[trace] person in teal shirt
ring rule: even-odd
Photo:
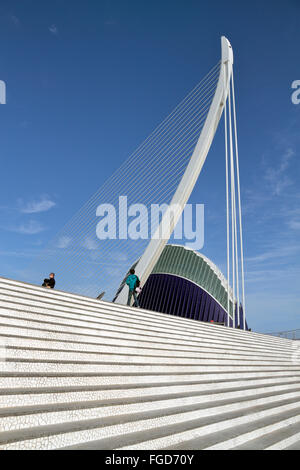
[[[135,288],[139,285],[140,282],[138,277],[135,273],[135,271],[134,269],[130,269],[130,273],[127,278],[126,281],[126,283],[129,287],[128,298],[127,305],[130,305],[131,299],[133,294],[134,300],[134,306],[139,308],[139,304]]]

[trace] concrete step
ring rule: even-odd
[[[118,415],[122,422],[124,416],[152,412],[162,416],[169,410],[169,414],[193,410],[198,417],[208,416],[213,412],[215,416],[222,413],[234,411],[240,411],[243,406],[243,414],[248,407],[272,405],[276,407],[286,403],[295,402],[299,404],[300,390],[296,388],[285,392],[263,393],[259,394],[252,391],[242,396],[234,392],[227,394],[227,398],[218,400],[216,394],[189,396],[182,396],[175,398],[148,397],[131,400],[130,399],[98,401],[78,402],[21,407],[1,408],[0,415],[2,432],[39,426],[41,423],[54,424],[112,417],[117,420]]]
[[[128,314],[135,319],[148,317],[153,321],[166,321],[169,325],[172,323],[186,327],[190,324],[193,329],[195,322],[194,320],[186,319],[180,317],[167,315],[167,319],[165,314],[141,309],[139,310],[133,308],[104,301],[100,301],[88,297],[57,290],[49,290],[41,287],[26,283],[3,278],[0,278],[0,289],[4,288],[4,293],[11,292],[20,297],[21,292],[34,294],[35,298],[40,298],[44,302],[46,298],[53,302],[59,300],[66,308],[72,304],[76,305],[77,311],[79,306],[85,310],[90,310],[91,306],[94,311],[105,308],[114,315],[118,312],[118,314],[125,314],[128,318]],[[269,337],[278,344],[281,342],[285,343],[286,339],[275,337]],[[251,335],[264,340],[267,335],[251,332]],[[218,326],[200,322],[196,322],[197,327]],[[235,330],[231,328],[230,330],[232,334],[236,333],[240,334],[242,330]],[[246,334],[250,332],[243,332]]]
[[[0,403],[0,449],[100,448],[107,449],[188,449],[192,446],[201,449],[233,449],[248,445],[283,448],[297,446],[300,420],[300,366],[298,345],[293,341],[115,304],[8,280],[0,278]]]
[[[20,373],[14,374],[2,374],[0,371],[0,394],[13,393],[17,389],[23,392],[35,393],[38,389],[39,391],[52,390],[60,391],[94,387],[106,389],[110,389],[147,386],[151,384],[155,386],[162,385],[184,385],[188,386],[193,384],[214,385],[217,387],[221,384],[243,382],[251,384],[260,383],[289,383],[300,382],[300,371],[294,371],[290,372],[285,370],[272,372],[258,370],[253,372],[234,372],[220,373],[216,375],[213,373],[187,374],[179,374],[175,375],[165,374],[153,375],[149,374],[129,375],[96,375],[80,374],[70,375],[57,374],[53,375],[35,374],[25,375]]]
[[[243,439],[241,444],[239,440],[231,450],[287,450],[292,447],[296,450],[300,450],[300,419],[298,414],[291,419],[286,419],[284,420],[276,426],[269,426],[265,428],[264,433],[256,434],[255,432],[247,436],[247,440]]]
[[[113,400],[120,400],[121,403],[126,401],[126,399],[133,399],[137,401],[151,397],[158,399],[192,396],[202,396],[203,401],[210,399],[225,400],[234,396],[237,398],[256,395],[266,393],[289,392],[295,390],[300,389],[300,381],[295,381],[286,383],[257,383],[252,384],[239,382],[235,384],[230,383],[224,384],[201,384],[157,386],[150,384],[146,387],[140,387],[113,389],[106,390],[102,389],[72,390],[57,391],[53,389],[47,392],[37,393],[13,393],[0,395],[0,415],[4,408],[39,405],[66,404],[75,402],[78,404],[81,402],[85,403],[90,401],[94,402],[98,402],[102,401],[109,404]]]
[[[163,343],[159,348],[156,343],[150,346],[142,342],[135,342],[125,346],[122,344],[106,344],[93,344],[78,342],[59,341],[43,339],[36,339],[31,337],[27,338],[15,336],[5,336],[0,334],[0,343],[8,347],[12,346],[20,348],[70,351],[96,353],[140,354],[150,356],[163,356],[170,355],[170,350],[172,353],[172,357],[207,357],[212,353],[216,358],[217,354],[226,355],[230,354],[238,358],[261,358],[261,352],[264,351],[264,358],[273,358],[287,359],[291,360],[292,352],[276,353],[272,353],[265,350],[259,350],[250,348],[241,348],[234,346],[230,348],[225,345],[223,347],[211,345],[211,347],[203,346],[202,344],[197,347],[179,346],[166,347]]]
[[[77,314],[80,312],[91,315],[106,318],[110,316],[115,319],[127,318],[127,321],[137,323],[137,320],[144,322],[148,318],[153,324],[159,323],[169,327],[174,326],[195,331],[195,329],[204,329],[209,332],[208,328],[218,329],[219,331],[224,330],[224,327],[182,318],[140,309],[139,310],[128,307],[101,301],[100,302],[90,298],[80,296],[76,296],[62,292],[49,290],[27,284],[23,284],[23,295],[20,295],[20,286],[23,283],[13,286],[13,291],[17,299],[18,303],[23,302],[26,304],[25,295],[29,296],[31,308],[36,303],[41,307],[47,306],[48,310],[52,306],[58,306],[66,311],[74,312],[74,308],[71,308],[72,302]],[[258,342],[261,340],[264,342],[269,341],[272,343],[286,345],[287,342],[292,343],[292,341],[266,335],[251,332],[250,338],[255,337]],[[244,334],[245,338],[249,337],[249,332],[230,328],[226,334],[234,336]],[[1,292],[7,297],[7,287]],[[41,301],[40,303],[36,302],[38,297]],[[2,283],[0,279],[0,292]]]
[[[136,324],[138,320],[145,323],[151,321],[153,325],[169,324],[169,326],[176,328],[192,329],[195,322],[192,320],[182,323],[182,318],[174,316],[168,316],[151,311],[134,309],[124,306],[120,306],[116,304],[112,304],[105,302],[93,301],[93,303],[84,301],[74,303],[61,297],[59,299],[57,291],[46,291],[43,288],[39,293],[30,294],[27,288],[22,295],[18,290],[13,292],[11,296],[6,290],[0,288],[1,298],[3,302],[9,303],[11,298],[11,306],[18,305],[30,306],[33,308],[42,308],[46,306],[48,310],[52,310],[55,312],[59,312],[63,311],[67,313],[74,314],[79,318],[83,317],[97,318],[101,320],[105,319],[120,320],[125,319],[132,324]],[[197,328],[203,328],[203,323],[197,321]]]
[[[174,338],[185,341],[191,341],[191,345],[199,343],[206,333],[200,332],[183,332],[179,330],[173,331],[169,328],[167,333],[165,329],[151,326],[143,327],[141,323],[131,326],[127,321],[125,325],[120,322],[94,322],[65,318],[63,315],[59,317],[47,314],[42,314],[14,309],[1,308],[0,311],[0,320],[2,325],[9,325],[18,324],[19,327],[29,322],[34,326],[38,326],[43,329],[50,328],[54,326],[61,327],[60,330],[64,327],[71,327],[74,333],[83,329],[87,332],[96,331],[117,332],[131,335],[136,334],[142,335],[144,339],[154,334],[165,339]],[[220,333],[212,335],[207,333],[205,338],[206,342],[209,340],[221,345],[227,330],[223,328],[222,335]],[[287,343],[285,347],[275,346],[269,342],[263,345],[272,352],[278,351],[289,352],[294,344]],[[252,340],[245,341],[242,337],[238,342],[239,345],[245,347],[261,347],[262,343],[257,344]],[[227,341],[230,346],[230,338],[228,336]],[[236,342],[236,340],[231,342],[233,346]]]
[[[248,347],[242,346],[237,342],[229,342],[225,339],[221,342],[201,340],[197,342],[176,340],[167,338],[157,339],[156,336],[146,337],[137,335],[133,336],[128,334],[120,334],[117,332],[112,332],[101,334],[91,331],[90,334],[82,334],[77,331],[73,333],[62,331],[57,331],[53,325],[45,330],[35,324],[29,327],[20,325],[18,321],[14,319],[13,325],[7,325],[0,322],[0,328],[1,334],[0,339],[3,344],[9,344],[9,338],[26,338],[29,340],[52,341],[91,345],[93,346],[97,344],[101,345],[135,347],[140,347],[144,349],[161,349],[179,351],[200,351],[204,348],[211,346],[211,350],[217,351],[224,348],[225,351],[232,350],[238,350],[258,352],[264,356],[264,353],[269,354],[273,353],[269,348],[257,348],[254,346]],[[282,355],[297,354],[297,344],[286,352],[282,352]],[[277,348],[274,352],[277,356]]]
[[[141,411],[134,414],[132,413],[118,417],[98,417],[89,421],[65,422],[54,425],[44,425],[42,420],[39,426],[27,429],[21,428],[1,433],[0,438],[0,449],[48,449],[65,448],[69,446],[75,446],[80,449],[85,449],[96,444],[96,449],[115,449],[131,442],[135,442],[134,449],[144,448],[142,443],[139,447],[138,443],[154,436],[168,436],[170,444],[182,432],[192,432],[195,436],[195,428],[199,435],[199,428],[202,428],[202,435],[218,430],[225,429],[240,424],[281,413],[299,413],[299,403],[290,399],[264,404],[257,402],[244,402],[244,412],[241,416],[238,404],[234,403],[231,407],[227,405],[215,408],[216,413],[212,413],[212,408],[208,407],[198,409],[191,407],[190,411],[183,412],[179,409],[165,409],[154,412]],[[179,436],[179,440],[185,440],[187,436]],[[162,447],[158,446],[150,447],[153,449]]]
[[[128,313],[136,318],[142,314],[143,318],[147,315],[153,322],[157,318],[163,319],[170,324],[175,322],[183,327],[182,318],[168,316],[167,321],[165,315],[144,310],[141,312],[137,312],[137,310],[124,306],[120,306],[117,304],[112,304],[108,302],[99,301],[86,297],[59,291],[46,290],[40,287],[28,284],[1,278],[0,279],[0,287],[4,288],[4,292],[6,293],[10,291],[18,296],[22,293],[26,294],[30,292],[34,294],[36,298],[40,297],[44,303],[46,298],[53,302],[57,299],[61,299],[65,306],[68,306],[72,303],[76,303],[77,307],[80,305],[85,309],[91,307],[95,309],[103,308],[104,307],[114,313],[119,310],[120,314]],[[187,326],[189,320],[185,321],[185,326]],[[199,327],[201,326],[201,322],[197,322]],[[261,337],[264,335],[258,335]]]
[[[124,331],[124,319],[127,325],[134,331],[143,329],[160,332],[164,331],[168,323],[168,331],[184,334],[187,336],[196,336],[204,332],[209,340],[211,334],[217,340],[227,335],[227,339],[237,340],[237,334],[240,341],[246,344],[255,342],[256,345],[269,345],[272,349],[275,345],[284,349],[291,347],[293,343],[291,340],[281,340],[278,342],[276,338],[266,335],[251,336],[248,331],[236,330],[216,325],[189,320],[176,317],[188,323],[179,325],[168,322],[168,317],[175,318],[169,315],[159,314],[164,317],[158,321],[147,317],[138,310],[139,316],[131,313],[128,319],[128,313],[123,311],[107,314],[104,308],[97,306],[101,313],[89,310],[89,314],[79,315],[77,309],[59,305],[55,308],[44,299],[39,302],[31,295],[32,299],[27,300],[22,297],[9,302],[7,295],[0,294],[0,299],[3,310],[2,315],[12,316],[12,315],[23,318],[30,318],[30,314],[36,314],[33,318],[55,323],[59,323],[79,325],[96,328],[103,324],[110,328],[119,327]],[[135,311],[138,309],[130,309]]]
[[[253,388],[264,385],[265,387],[277,385],[300,384],[299,378],[295,377],[273,377],[260,379],[256,377],[255,378],[218,380],[209,380],[209,377],[202,377],[193,381],[190,376],[169,376],[169,379],[159,376],[144,376],[144,382],[136,381],[136,376],[130,377],[131,382],[127,381],[123,384],[121,379],[117,384],[115,377],[106,377],[101,381],[102,377],[90,377],[71,379],[63,385],[56,376],[56,385],[47,381],[48,388],[44,380],[40,382],[32,382],[37,377],[30,377],[26,383],[23,377],[14,377],[13,387],[7,376],[5,382],[3,382],[3,388],[0,388],[0,396],[11,395],[27,395],[42,394],[97,391],[144,389],[154,387],[164,387],[169,386],[171,391],[175,386],[180,387],[189,387],[197,386],[201,391],[213,389],[214,391],[221,390],[230,390],[242,388]],[[108,378],[115,379],[113,384],[112,380],[107,383]]]
[[[286,443],[287,447],[286,445],[285,450],[300,450],[300,437],[297,429],[297,433],[295,437],[294,435],[293,437],[289,442],[289,443]],[[295,443],[291,443],[292,441]]]
[[[5,317],[0,312],[0,326],[2,334],[6,336],[8,327],[23,328],[43,331],[44,338],[51,339],[51,332],[66,334],[71,334],[73,338],[77,334],[86,339],[92,336],[102,338],[104,337],[136,340],[153,341],[153,336],[158,341],[170,344],[178,342],[182,345],[190,345],[196,346],[202,343],[202,338],[195,336],[188,336],[184,334],[178,334],[148,329],[134,329],[124,326],[117,329],[103,324],[96,327],[77,326],[72,324],[65,324],[62,320],[58,323],[54,321],[43,321],[37,317],[26,319],[15,317],[13,312],[9,311],[5,311]],[[288,353],[294,352],[294,348],[288,346],[284,351]],[[224,334],[223,342],[226,337]],[[215,342],[211,340],[213,344]]]
[[[140,450],[147,449],[151,450],[156,449],[177,451],[175,450],[263,450],[267,448],[269,443],[266,437],[271,434],[278,437],[286,432],[290,427],[295,427],[299,430],[300,420],[300,408],[295,409],[285,410],[278,414],[279,409],[273,410],[276,413],[253,413],[251,416],[247,415],[247,420],[238,418],[227,422],[227,426],[219,426],[214,425],[206,428],[200,427],[191,430],[175,433],[171,436],[168,435],[150,440],[143,439],[143,442],[126,445],[118,448],[115,443],[113,444],[115,449],[128,451],[133,449]],[[257,439],[251,439],[254,435]]]
[[[203,360],[201,364],[190,365],[182,364],[159,364],[140,362],[142,361],[126,363],[109,361],[104,363],[102,362],[86,363],[78,361],[63,362],[55,360],[51,361],[16,360],[8,358],[1,365],[1,369],[2,373],[42,373],[46,375],[49,373],[61,374],[72,373],[84,373],[101,374],[113,373],[117,374],[164,373],[169,373],[173,374],[180,373],[196,373],[213,372],[217,373],[224,372],[229,372],[233,370],[245,372],[252,371],[258,371],[262,368],[267,371],[279,371],[286,370],[299,372],[300,366],[286,365],[276,365],[246,364],[242,362],[237,364],[227,363],[220,363],[220,361],[211,362],[208,366]]]
[[[273,358],[266,357],[263,359],[258,355],[249,357],[225,352],[217,354],[211,353],[204,353],[196,357],[191,354],[188,354],[179,356],[171,351],[167,351],[163,354],[159,355],[148,355],[143,352],[127,353],[113,352],[105,353],[82,351],[65,351],[62,349],[52,350],[54,349],[44,349],[7,346],[5,349],[5,359],[11,361],[16,360],[45,361],[74,362],[103,363],[111,363],[126,364],[130,363],[141,364],[192,365],[207,365],[219,363],[225,365],[229,363],[234,366],[241,364],[252,365],[258,364],[263,365],[284,365],[288,366],[293,365],[291,357],[285,358],[281,358],[277,356]]]

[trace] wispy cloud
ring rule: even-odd
[[[14,250],[16,251],[8,250],[2,251],[0,251],[0,256],[3,257],[8,257],[27,258],[32,258],[36,255],[38,253],[32,250],[18,250],[20,251]]]
[[[48,198],[48,197],[44,196],[40,200],[36,201],[33,201],[26,203],[21,199],[17,200],[20,207],[20,212],[30,214],[44,212],[49,210],[55,206],[56,206],[56,203]]]
[[[119,261],[119,262],[128,261],[128,257],[126,253],[118,251],[116,251],[112,253],[113,257]]]
[[[296,153],[294,149],[296,146],[296,142],[290,142],[288,146],[284,139],[284,147],[282,146],[279,154],[278,146],[274,145],[274,148],[267,152],[272,155],[272,159],[265,154],[262,156],[261,165],[257,167],[257,171],[255,176],[255,180],[250,187],[244,189],[244,196],[243,213],[248,216],[253,214],[257,219],[258,213],[262,213],[262,208],[274,208],[275,200],[276,197],[278,202],[283,203],[286,196],[295,196],[295,183],[292,165]],[[267,213],[271,215],[274,211],[268,211],[264,213],[264,219]]]
[[[63,249],[68,247],[70,244],[72,240],[71,238],[66,236],[63,236],[59,238],[57,246],[59,249]]]
[[[289,223],[289,228],[293,230],[300,230],[300,220],[290,220]]]
[[[123,270],[119,268],[112,268],[110,269],[106,269],[106,271],[105,271],[107,275],[108,276],[115,279],[119,279],[121,280],[124,275],[124,270]]]
[[[111,26],[116,25],[118,24],[117,20],[111,19],[107,20],[103,23],[106,25]]]
[[[245,274],[247,284],[250,283],[260,284],[260,289],[265,290],[267,283],[282,282],[283,280],[288,281],[298,279],[300,275],[300,268],[297,267],[291,268],[291,266],[281,266],[271,267],[265,268],[263,264],[262,264],[261,268],[252,270],[252,269],[247,270]],[[285,295],[289,295],[286,292]]]
[[[95,240],[90,237],[86,237],[82,244],[83,247],[89,250],[96,250],[98,247],[96,240]]]
[[[21,225],[9,228],[10,231],[13,231],[17,233],[28,235],[34,235],[43,232],[46,228],[38,222],[34,220],[32,220],[27,223],[21,224]]]
[[[18,27],[20,24],[20,20],[17,16],[13,15],[12,16],[11,14],[10,19],[15,26]]]
[[[300,207],[295,207],[297,208],[293,208],[285,210],[282,215],[286,218],[287,225],[290,230],[295,231],[300,230]],[[296,199],[296,203],[297,205],[297,201]]]
[[[57,36],[58,34],[58,29],[56,25],[55,24],[51,24],[53,25],[49,26],[48,30],[54,35]]]
[[[31,123],[29,122],[31,121],[25,120],[24,120],[20,122],[20,127],[23,129],[28,129]]]
[[[267,261],[272,261],[278,264],[278,258],[282,258],[286,259],[287,257],[292,256],[300,252],[300,248],[299,244],[292,244],[287,243],[281,246],[277,246],[272,249],[267,250],[262,253],[255,256],[246,258],[246,262],[264,263]]]
[[[286,173],[290,165],[290,163],[295,154],[294,150],[289,147],[285,151],[280,160],[279,165],[267,168],[265,175],[265,179],[270,186],[271,191],[274,196],[280,196],[285,189],[293,184],[293,181]]]

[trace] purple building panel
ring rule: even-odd
[[[198,321],[223,323],[227,324],[227,312],[214,298],[198,285],[181,277],[169,274],[151,274],[146,283],[139,297],[140,306],[143,308],[172,315],[193,319]],[[241,326],[243,323],[243,310],[240,306],[240,316]],[[236,322],[236,327],[238,327],[238,317],[236,308],[235,316]],[[232,319],[230,319],[230,326],[233,325]],[[248,328],[246,323],[246,330]]]

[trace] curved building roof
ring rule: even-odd
[[[198,285],[208,293],[227,311],[227,280],[217,266],[210,260],[202,254],[184,246],[181,245],[167,244],[164,249],[151,274],[170,274],[184,278]],[[230,311],[232,311],[232,290],[230,287],[229,291],[230,307]]]

